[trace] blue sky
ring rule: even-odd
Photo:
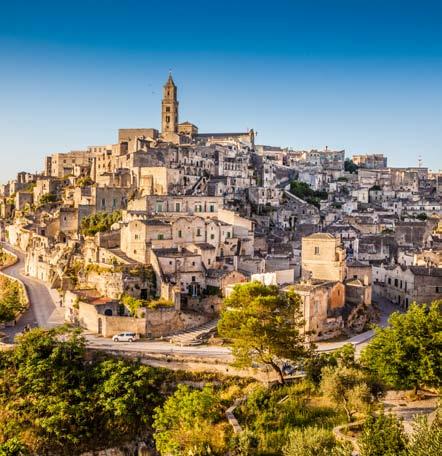
[[[345,148],[348,153],[385,153],[393,166],[415,166],[420,154],[426,167],[442,169],[442,1],[373,0],[233,1],[206,2],[81,0],[75,1],[0,1],[0,181],[5,181],[20,170],[42,170],[44,156],[51,153],[116,142],[118,127],[159,127],[161,89],[170,68],[179,87],[180,121],[188,120],[198,125],[201,131],[236,131],[254,127],[258,132],[257,142],[299,148]]]

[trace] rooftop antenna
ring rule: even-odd
[[[418,157],[418,167],[421,168],[423,163],[422,157],[420,154]]]

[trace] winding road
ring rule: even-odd
[[[16,255],[18,259],[17,263],[1,271],[6,275],[21,280],[25,285],[30,301],[30,307],[22,316],[14,327],[8,327],[2,330],[8,337],[11,343],[16,334],[22,332],[26,325],[33,327],[51,328],[63,324],[64,320],[63,311],[60,307],[57,297],[57,292],[48,288],[43,282],[26,276],[22,271],[24,267],[24,254],[18,250],[2,242],[3,249]]]

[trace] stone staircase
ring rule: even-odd
[[[218,319],[212,320],[200,326],[174,335],[170,337],[170,343],[180,346],[186,346],[199,345],[204,343],[216,329],[218,321]]]

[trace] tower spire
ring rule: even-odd
[[[169,75],[167,80],[163,88],[162,111],[162,134],[173,133],[177,133],[178,129],[178,106],[179,104],[177,98],[177,88],[173,80],[171,70],[169,70]]]

